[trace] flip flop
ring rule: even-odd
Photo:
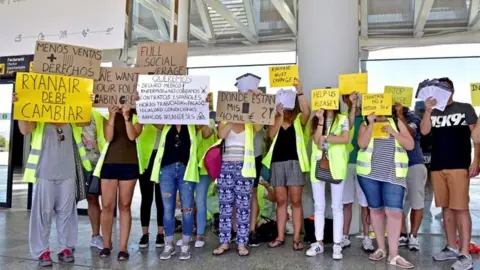
[[[118,254],[117,259],[119,261],[125,261],[129,259],[129,253],[124,251],[120,251]]]
[[[377,249],[376,251],[369,256],[369,259],[373,261],[379,261],[385,258],[386,258],[386,254],[385,250],[381,249]],[[380,255],[380,257],[376,258],[377,255]]]
[[[238,256],[242,257],[246,257],[250,255],[250,252],[245,246],[244,249],[246,251],[248,252],[245,254],[241,254],[240,251],[241,253],[241,249],[237,247],[237,252]]]
[[[285,244],[285,240],[276,240],[278,239],[274,240],[274,241],[269,243],[268,246],[270,248],[276,248],[280,246],[283,246]],[[275,244],[275,243],[280,243],[276,245]]]
[[[106,258],[110,256],[111,254],[111,249],[107,248],[105,248],[101,250],[99,254],[100,258]]]
[[[211,253],[213,254],[211,255],[218,256],[224,255],[224,254],[229,252],[230,250],[230,248],[226,248],[220,247],[216,249]],[[215,253],[216,250],[218,250],[222,252],[220,253]]]
[[[293,249],[296,251],[302,251],[304,248],[303,244],[299,241],[294,241],[293,244]],[[301,248],[297,248],[296,246],[300,246],[299,245],[303,246]]]
[[[406,260],[402,257],[399,255],[396,256],[390,260],[389,260],[388,264],[394,266],[405,269],[410,269],[414,268],[414,265]],[[397,263],[397,259],[398,261],[399,259],[403,261],[404,264],[410,264],[409,266],[403,265]]]

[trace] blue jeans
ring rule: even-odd
[[[194,205],[194,195],[196,183],[192,182],[184,181],[184,176],[186,168],[182,163],[174,163],[161,168],[160,181],[160,188],[162,192],[162,198],[164,210],[163,218],[166,241],[170,243],[173,242],[175,227],[175,218],[176,198],[177,190],[179,190],[182,210],[182,230],[183,236],[191,237],[193,233],[194,221],[193,211]]]
[[[197,235],[202,236],[205,234],[205,230],[207,219],[207,194],[209,187],[213,180],[207,175],[200,175],[200,179],[196,186],[196,196],[195,200],[197,209],[196,219],[197,217]]]
[[[371,179],[364,176],[358,175],[358,181],[366,197],[368,204],[369,208],[373,210],[379,210],[383,209],[403,211],[404,200],[405,192],[405,188],[399,185],[394,184]]]

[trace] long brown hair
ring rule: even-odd
[[[311,135],[313,136],[315,133],[319,123],[319,120],[317,116],[315,114],[311,122]],[[327,110],[325,110],[324,113],[323,127],[324,127],[322,134],[323,135],[327,135],[328,130],[326,130],[326,125],[327,119],[326,114]],[[335,110],[331,110],[333,111],[333,121],[331,125],[332,127],[334,124],[337,120],[337,114],[339,113],[339,109]]]

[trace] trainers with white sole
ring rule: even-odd
[[[306,256],[313,257],[324,252],[324,246],[321,244],[317,242],[311,244],[309,249],[306,252]]]
[[[367,236],[363,238],[362,242],[362,246],[363,250],[367,251],[368,252],[373,252],[375,249],[373,245],[372,239],[368,236]]]
[[[205,241],[201,240],[196,240],[195,243],[195,248],[200,248],[204,247],[205,243]]]
[[[433,259],[436,261],[443,261],[450,260],[454,260],[458,258],[459,254],[457,250],[450,247],[446,246],[443,250],[433,255]]]
[[[419,251],[420,247],[420,245],[417,237],[416,237],[412,234],[410,234],[408,241],[408,249],[412,251]]]
[[[345,235],[342,238],[341,242],[340,244],[341,248],[345,248],[350,247],[351,243],[350,238],[349,240],[349,236]]]
[[[334,260],[339,260],[343,259],[342,248],[339,244],[334,244],[333,248],[333,252],[332,257]]]
[[[191,255],[190,254],[190,247],[189,245],[185,245],[181,247],[181,252],[179,256],[179,259],[182,260],[186,260],[190,259]]]
[[[97,250],[102,250],[104,247],[103,241],[103,237],[100,235],[94,235],[96,236],[92,236],[90,246],[99,249]]]

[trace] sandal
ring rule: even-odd
[[[230,250],[230,248],[225,248],[221,246],[219,247],[212,252],[212,255],[217,256],[219,256],[224,255],[224,254],[229,252]],[[216,251],[220,251],[221,252],[216,252]]]
[[[285,244],[285,240],[279,240],[277,239],[273,241],[268,244],[268,247],[272,248],[276,248],[280,246],[283,246]]]
[[[243,257],[249,256],[250,253],[248,249],[244,246],[238,246],[237,248],[237,252],[238,256]]]
[[[293,244],[293,249],[296,251],[302,251],[304,248],[303,244],[299,241],[294,241]]]
[[[379,261],[385,258],[386,258],[386,254],[385,250],[381,249],[377,249],[376,251],[369,256],[369,259],[373,261]]]
[[[125,261],[129,259],[129,253],[124,251],[120,251],[118,254],[117,259],[119,261]]]
[[[387,264],[398,267],[405,269],[410,269],[414,268],[414,265],[406,260],[402,257],[399,255],[396,256],[387,262],[389,263]],[[397,261],[400,260],[401,260],[402,264],[398,264]]]
[[[101,250],[99,254],[100,258],[106,258],[110,256],[111,254],[111,249],[109,248],[105,248]]]

